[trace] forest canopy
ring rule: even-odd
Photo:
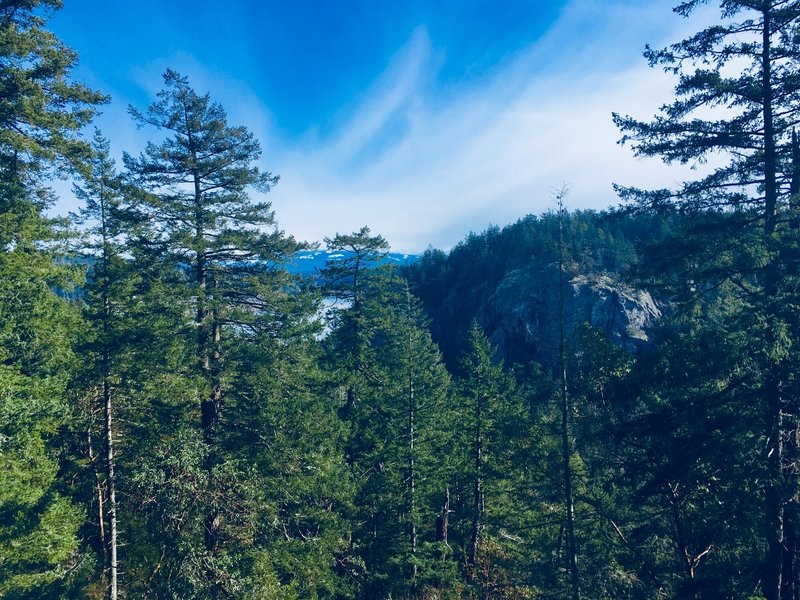
[[[678,76],[675,94],[650,121],[615,113],[622,143],[636,154],[683,164],[714,159],[708,172],[668,190],[616,186],[623,206],[605,211],[566,211],[563,191],[554,197],[555,210],[468,235],[449,252],[431,248],[411,264],[394,265],[387,239],[363,225],[325,239],[327,263],[313,275],[295,266],[298,257],[319,247],[281,231],[268,196],[280,177],[263,168],[261,140],[186,76],[169,68],[149,105],[130,107],[130,119],[152,139],[116,164],[106,134],[90,127],[107,96],[72,78],[78,56],[46,27],[60,0],[0,1],[0,489],[0,598],[423,599],[656,598],[797,600],[800,596],[800,543],[797,344],[800,333],[800,144],[796,132],[800,95],[800,1],[720,2],[720,21],[664,49],[646,50],[648,63]],[[71,217],[51,217],[57,178],[69,178],[82,208]],[[674,12],[689,18],[705,1],[679,3]]]

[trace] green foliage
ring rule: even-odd
[[[620,196],[642,208],[678,207],[697,219],[689,225],[671,277],[673,285],[684,282],[681,298],[694,323],[701,318],[718,325],[711,335],[695,325],[681,329],[681,342],[691,349],[690,364],[703,364],[705,357],[696,354],[696,333],[714,339],[713,360],[683,385],[691,406],[703,406],[710,428],[694,433],[692,442],[706,462],[703,471],[725,473],[729,482],[738,476],[726,470],[734,466],[756,483],[748,496],[760,499],[760,508],[752,507],[746,513],[757,520],[744,531],[760,531],[765,549],[762,557],[741,550],[748,542],[732,538],[719,545],[725,549],[707,553],[709,563],[728,560],[739,565],[741,575],[729,579],[739,595],[749,585],[772,600],[794,597],[796,559],[794,525],[790,507],[798,487],[793,448],[782,441],[794,436],[794,426],[787,425],[786,416],[798,414],[784,381],[794,379],[794,365],[787,350],[794,342],[791,332],[797,331],[796,314],[785,313],[781,304],[790,297],[794,270],[784,256],[793,254],[790,231],[796,227],[798,156],[795,128],[797,108],[800,5],[795,2],[747,2],[733,1],[720,2],[721,21],[663,50],[646,50],[649,62],[677,75],[676,97],[649,123],[617,115],[613,118],[623,132],[622,143],[631,142],[636,155],[661,157],[665,162],[705,164],[713,155],[715,163],[696,179],[687,181],[675,190],[643,190],[619,187]],[[723,588],[719,581],[704,582],[693,575],[705,539],[690,541],[693,527],[715,531],[720,525],[703,512],[703,523],[692,522],[692,508],[705,509],[708,485],[707,474],[696,474],[692,483],[677,481],[666,484],[675,522],[688,579],[683,592],[703,597]],[[727,459],[714,455],[704,458],[705,442],[713,440],[730,453]],[[680,411],[686,399],[665,394],[659,401]],[[688,17],[702,2],[683,2],[675,11]],[[710,411],[708,405],[719,397],[728,401],[727,410]],[[744,423],[734,418],[739,415],[749,417]],[[760,559],[762,569],[752,565]]]
[[[40,234],[51,242],[61,235],[31,207],[24,212],[20,211],[0,227],[12,220],[25,225],[18,231],[0,230],[0,236],[11,241],[0,254],[0,313],[0,452],[4,467],[0,482],[0,536],[4,550],[0,563],[1,591],[10,596],[34,597],[47,589],[44,585],[64,578],[63,564],[76,558],[77,544],[76,533],[83,515],[58,492],[58,463],[50,444],[68,414],[65,398],[66,377],[73,365],[70,346],[72,335],[80,326],[78,314],[55,290],[56,286],[68,290],[77,276],[73,269],[55,264],[54,254],[58,249],[51,245],[49,252],[38,248],[42,240],[32,236]]]
[[[339,258],[329,260],[325,267],[320,274],[325,282],[327,293],[336,298],[352,302],[356,307],[362,300],[361,287],[363,283],[361,279],[366,270],[379,264],[387,254],[389,246],[387,241],[381,235],[371,236],[369,227],[364,226],[359,231],[348,235],[337,234],[334,238],[325,238],[325,244],[331,252],[345,251]]]
[[[481,321],[483,308],[505,276],[517,269],[535,267],[545,268],[556,263],[558,256],[558,220],[555,212],[538,216],[530,215],[502,229],[493,227],[480,234],[471,233],[447,255],[437,250],[428,250],[417,263],[404,268],[404,274],[409,280],[413,293],[419,297],[431,319],[431,329],[434,339],[440,346],[449,367],[456,370],[462,345],[474,320]],[[589,211],[577,211],[566,215],[567,259],[577,273],[623,275],[638,264],[642,241],[655,242],[663,238],[674,228],[679,216],[669,211],[658,214],[633,216],[622,213],[597,213]]]
[[[79,561],[77,532],[85,515],[64,495],[55,445],[57,431],[69,420],[64,386],[74,365],[71,347],[74,333],[83,326],[76,310],[63,298],[81,278],[77,270],[64,264],[65,245],[69,235],[63,223],[40,214],[50,201],[50,191],[42,186],[43,174],[52,168],[63,174],[78,165],[88,154],[88,145],[80,139],[79,130],[89,119],[102,96],[68,79],[76,55],[42,27],[45,19],[35,12],[36,7],[58,8],[59,2],[11,2],[0,6],[0,97],[0,305],[0,459],[3,465],[0,488],[0,593],[5,598],[60,597],[68,592]]]
[[[356,491],[352,516],[352,564],[359,597],[414,594],[426,589],[450,590],[458,578],[451,548],[442,540],[441,526],[436,525],[448,487],[456,472],[453,443],[456,424],[448,374],[425,327],[425,320],[417,300],[411,296],[406,283],[386,268],[357,272],[359,301],[336,313],[333,330],[325,341],[335,383],[345,400],[340,414],[349,431],[346,451]],[[341,273],[348,265],[330,265],[327,273]],[[351,268],[346,276],[356,280]]]
[[[69,79],[70,72],[77,62],[77,54],[44,28],[45,21],[41,13],[60,8],[61,0],[11,0],[0,5],[0,79],[2,86],[0,97],[0,153],[3,178],[20,178],[27,185],[45,169],[54,166],[62,173],[69,171],[90,155],[88,144],[79,136],[80,129],[89,122],[95,113],[95,106],[106,100],[103,95]]]
[[[650,123],[615,114],[614,119],[624,134],[621,143],[631,142],[636,153],[643,156],[658,156],[668,163],[705,162],[712,153],[721,153],[729,160],[698,180],[687,182],[676,192],[661,190],[647,192],[629,188],[619,188],[623,198],[638,199],[646,205],[658,205],[678,200],[695,210],[728,206],[744,211],[752,209],[768,221],[775,220],[778,195],[787,203],[793,168],[790,149],[796,107],[793,100],[797,91],[797,64],[792,58],[798,57],[797,21],[800,11],[795,2],[771,2],[756,4],[740,1],[726,1],[719,6],[724,19],[663,50],[647,49],[645,55],[650,64],[681,76],[675,89],[677,97]],[[677,11],[684,15],[692,14],[701,2],[683,2]],[[707,106],[716,108],[712,117],[706,117],[700,111]],[[764,184],[760,191],[755,187]]]
[[[348,502],[347,491],[333,485],[343,477],[338,432],[325,426],[332,422],[313,377],[316,294],[285,271],[285,264],[301,245],[276,228],[268,203],[250,201],[249,190],[267,192],[278,179],[253,166],[260,154],[259,144],[245,127],[229,127],[223,108],[190,88],[186,79],[169,70],[164,75],[166,88],[144,115],[131,108],[135,120],[167,130],[170,136],[159,145],[149,144],[140,158],[125,157],[125,162],[141,192],[137,192],[135,208],[155,224],[142,230],[130,246],[136,259],[153,265],[142,300],[148,320],[144,328],[170,358],[160,362],[143,347],[136,350],[152,373],[138,378],[140,404],[150,406],[148,419],[142,419],[136,453],[141,466],[130,481],[139,508],[132,517],[141,553],[131,559],[139,572],[137,589],[195,597],[245,596],[274,593],[281,597],[331,595],[343,585],[333,570],[345,544],[338,511]]]
[[[478,326],[473,323],[461,358],[459,384],[460,409],[458,414],[459,432],[456,442],[460,457],[459,485],[461,502],[453,511],[461,518],[454,528],[458,535],[459,553],[471,591],[478,597],[527,598],[534,593],[521,560],[527,553],[529,507],[515,503],[524,479],[530,457],[519,456],[517,444],[529,435],[532,423],[517,392],[515,379],[494,361],[495,350]]]
[[[352,491],[342,450],[345,431],[336,416],[336,406],[327,398],[325,376],[318,370],[319,350],[311,339],[290,346],[276,340],[264,345],[270,353],[265,356],[262,349],[249,348],[241,358],[252,369],[236,384],[229,418],[235,425],[225,440],[232,452],[235,447],[244,464],[254,465],[252,479],[257,491],[257,504],[249,527],[259,559],[254,568],[269,568],[275,578],[274,591],[287,597],[322,598],[348,595],[349,577],[336,567],[345,563],[348,540],[348,525],[343,517],[351,510]],[[261,585],[254,573],[249,576],[255,587]]]
[[[0,595],[4,598],[107,597],[110,471],[101,467],[108,437],[100,435],[101,409],[113,405],[123,593],[128,598],[448,598],[561,598],[569,595],[565,473],[571,473],[582,598],[795,598],[800,538],[797,420],[800,283],[800,144],[795,136],[799,3],[722,1],[722,22],[666,49],[646,51],[650,62],[678,75],[677,96],[652,122],[614,116],[637,154],[702,165],[714,152],[726,157],[674,191],[619,188],[633,211],[532,216],[467,237],[448,254],[432,249],[401,274],[381,264],[389,244],[366,228],[325,240],[330,250],[344,250],[323,270],[321,290],[288,274],[285,264],[302,245],[278,229],[269,202],[251,199],[279,181],[256,166],[261,147],[247,128],[228,125],[225,110],[170,69],[164,75],[165,88],[146,111],[130,110],[138,125],[156,127],[163,140],[125,158],[126,173],[117,176],[107,142],[97,133],[92,147],[79,135],[103,97],[68,78],[77,56],[44,28],[46,10],[60,7],[59,0],[16,0],[0,4],[0,460]],[[566,398],[550,358],[540,363],[505,339],[498,355],[480,326],[489,326],[488,301],[512,272],[537,273],[537,286],[554,290],[556,262],[573,275],[632,276],[670,305],[657,336],[631,355],[588,324],[575,323],[565,340]],[[52,199],[45,179],[80,168],[84,257],[69,259],[67,223],[41,214]],[[324,331],[320,319],[324,295],[334,300]],[[704,2],[691,0],[675,8],[686,17]]]

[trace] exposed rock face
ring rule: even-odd
[[[559,275],[556,268],[548,267],[544,269],[522,268],[508,273],[482,307],[479,316],[487,334],[509,362],[534,359],[545,364],[552,364],[558,356],[559,338]],[[568,340],[572,340],[578,327],[587,323],[603,332],[620,346],[632,352],[649,343],[655,326],[662,314],[662,309],[647,291],[632,289],[604,275],[577,275],[567,281],[564,290],[566,335]]]

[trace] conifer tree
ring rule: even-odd
[[[126,387],[123,382],[130,345],[131,318],[130,297],[134,295],[135,279],[131,268],[133,264],[125,258],[125,236],[134,237],[136,224],[135,216],[123,205],[123,185],[110,156],[110,144],[97,130],[93,140],[93,157],[83,185],[74,185],[75,196],[84,203],[79,217],[88,238],[84,251],[90,266],[89,278],[84,290],[86,329],[81,332],[81,342],[78,348],[83,364],[74,376],[77,393],[88,397],[88,454],[98,490],[96,496],[102,563],[107,574],[108,598],[114,600],[119,597],[118,521],[116,444],[120,436],[117,415]],[[96,412],[102,414],[101,438],[95,440],[93,423]],[[101,457],[95,462],[95,446],[100,447]]]
[[[575,529],[575,507],[572,459],[573,451],[572,428],[571,424],[574,410],[572,400],[568,391],[566,312],[567,259],[564,232],[565,211],[563,202],[566,191],[562,191],[557,195],[559,237],[558,241],[559,303],[559,349],[558,364],[561,417],[561,438],[566,542],[567,549],[566,556],[567,571],[569,572],[571,596],[573,600],[580,600],[580,586]]]
[[[328,260],[325,267],[320,273],[325,281],[326,292],[340,304],[331,310],[329,316],[337,331],[336,337],[342,351],[348,359],[342,370],[349,381],[344,384],[346,388],[346,402],[341,411],[343,417],[347,419],[357,403],[359,381],[370,378],[363,362],[364,345],[367,334],[363,307],[368,293],[367,270],[379,265],[388,252],[388,242],[380,235],[372,236],[369,228],[365,226],[358,231],[348,235],[338,234],[333,238],[324,238],[328,249],[339,255]]]
[[[136,206],[156,224],[150,245],[163,248],[162,262],[170,266],[179,285],[184,310],[192,313],[191,333],[183,323],[175,323],[175,336],[181,337],[193,355],[193,365],[184,370],[200,385],[196,417],[202,445],[187,443],[184,468],[201,470],[206,488],[198,499],[206,507],[201,528],[206,558],[197,557],[204,593],[214,598],[235,584],[226,553],[236,545],[225,537],[224,524],[234,525],[242,517],[235,514],[237,496],[246,492],[236,484],[237,463],[228,442],[232,424],[226,429],[225,410],[239,366],[232,350],[263,335],[278,339],[305,334],[313,328],[309,315],[313,307],[307,295],[294,293],[296,285],[283,267],[300,245],[277,229],[269,203],[250,201],[249,190],[267,192],[279,179],[255,166],[261,154],[260,145],[246,128],[229,126],[224,109],[207,95],[199,95],[190,87],[187,79],[168,69],[164,75],[165,88],[144,114],[131,107],[130,111],[136,122],[166,131],[168,137],[158,145],[150,143],[139,157],[125,156],[125,164],[136,182],[145,192]]]
[[[239,552],[253,564],[241,589],[248,590],[242,597],[293,597],[346,598],[351,596],[357,566],[352,563],[347,549],[351,531],[345,517],[352,513],[353,488],[343,450],[346,430],[337,416],[337,406],[329,396],[325,374],[320,371],[321,356],[318,342],[312,335],[288,340],[262,335],[257,344],[243,344],[234,350],[243,367],[240,376],[231,385],[226,418],[236,426],[229,439],[230,446],[238,449],[236,455],[248,471],[245,492],[236,500],[239,519],[252,520],[253,527],[238,527]]]
[[[3,181],[15,180],[17,184],[29,186],[46,171],[54,168],[58,174],[67,174],[90,155],[89,144],[81,138],[80,131],[94,116],[97,105],[105,101],[104,96],[80,83],[72,81],[69,76],[77,61],[77,54],[45,28],[46,20],[43,15],[61,7],[61,0],[11,0],[0,5],[0,57],[0,80],[4,84],[0,103],[0,151],[2,155]]]
[[[603,509],[625,535],[619,561],[638,574],[644,587],[684,598],[747,597],[760,576],[763,490],[758,482],[762,468],[751,442],[759,437],[762,420],[758,403],[746,402],[745,373],[737,370],[744,338],[720,340],[720,325],[732,316],[712,312],[700,323],[682,317],[670,323],[658,348],[639,358],[619,388],[609,390],[609,401],[616,424],[599,435],[616,440],[596,461],[614,469],[614,500],[595,492],[594,497],[605,505]]]
[[[28,206],[26,212],[8,210],[0,214],[0,294],[4,300],[0,304],[0,430],[3,468],[0,477],[0,595],[11,597],[40,597],[55,593],[50,585],[62,583],[62,567],[77,556],[77,529],[83,520],[80,511],[59,491],[58,462],[52,448],[53,438],[68,414],[65,393],[67,375],[75,364],[71,349],[72,335],[82,325],[78,314],[54,289],[71,290],[77,277],[73,270],[55,264],[57,234],[35,209]],[[3,196],[0,202],[7,205],[20,199]],[[50,248],[45,252],[37,246],[47,242]]]
[[[418,302],[411,294],[406,283],[390,268],[376,264],[373,260],[363,262],[359,272],[361,302],[339,310],[330,335],[326,341],[335,380],[341,389],[338,373],[352,363],[353,353],[348,352],[352,338],[354,319],[358,330],[358,373],[344,383],[355,387],[358,400],[346,414],[344,422],[349,429],[347,455],[356,489],[352,520],[353,532],[352,551],[364,565],[359,588],[360,598],[418,594],[427,589],[448,589],[453,585],[455,566],[453,555],[437,528],[442,499],[457,470],[452,457],[455,424],[449,378],[437,349],[426,329],[426,322]]]
[[[0,442],[3,466],[0,484],[0,595],[7,597],[52,597],[64,591],[68,585],[65,566],[78,566],[76,533],[83,516],[65,496],[57,476],[59,466],[52,450],[53,437],[66,418],[65,385],[73,364],[72,335],[80,326],[79,316],[55,290],[70,291],[78,280],[77,273],[62,263],[68,233],[61,222],[44,217],[43,210],[52,202],[52,192],[44,186],[47,173],[69,174],[89,153],[89,146],[80,138],[80,130],[92,117],[103,97],[69,78],[77,56],[45,28],[44,10],[59,8],[60,2],[54,1],[10,1],[0,5],[0,125],[0,298]]]
[[[727,234],[720,236],[708,231],[696,237],[704,247],[672,262],[689,266],[681,275],[686,289],[703,290],[729,280],[738,288],[738,299],[749,307],[741,314],[751,316],[748,332],[752,346],[749,356],[760,359],[751,384],[759,388],[763,422],[764,507],[763,512],[766,551],[763,564],[763,593],[768,600],[788,598],[791,590],[783,571],[797,559],[786,557],[786,507],[797,485],[784,451],[797,411],[787,395],[786,382],[794,378],[788,352],[797,325],[796,316],[784,311],[787,275],[795,268],[786,240],[796,206],[793,190],[796,169],[793,158],[793,129],[797,121],[800,3],[788,0],[767,0],[763,2],[727,1],[720,3],[721,21],[664,50],[647,49],[648,62],[680,76],[675,89],[677,97],[650,123],[616,115],[614,119],[639,156],[661,156],[666,162],[703,163],[716,153],[724,158],[699,179],[686,182],[676,190],[641,190],[619,187],[623,199],[632,199],[645,209],[676,205],[695,214],[709,210],[729,213]],[[705,2],[693,0],[679,4],[674,11],[686,17]],[[700,112],[713,107],[711,115]]]
[[[506,529],[508,503],[505,482],[512,477],[513,465],[500,463],[507,440],[500,436],[508,420],[513,420],[517,404],[514,378],[494,362],[495,350],[477,323],[472,323],[460,367],[459,395],[461,402],[461,443],[466,454],[463,465],[464,496],[462,533],[463,557],[466,574],[479,595],[489,596],[505,585],[506,573],[502,565],[503,545],[499,533]]]
[[[366,469],[374,470],[360,492],[366,506],[377,506],[383,517],[375,520],[380,529],[376,541],[387,547],[372,551],[386,556],[386,562],[376,568],[388,573],[394,593],[418,594],[427,588],[441,588],[452,584],[454,561],[443,546],[436,525],[441,500],[455,474],[453,441],[456,424],[450,379],[443,365],[438,349],[431,339],[418,300],[411,295],[406,282],[390,277],[384,283],[385,289],[370,302],[380,301],[380,305],[370,324],[374,342],[369,356],[371,368],[379,374],[381,384],[366,389],[363,410],[359,415],[357,436],[365,435],[374,441],[373,446],[360,456],[361,473]]]

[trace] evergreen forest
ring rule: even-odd
[[[260,167],[261,145],[246,125],[229,123],[225,108],[175,70],[167,70],[150,105],[129,108],[130,117],[153,140],[115,163],[109,139],[92,125],[108,96],[72,78],[78,56],[47,28],[62,0],[1,0],[0,5],[0,599],[392,599],[396,600],[583,599],[799,600],[800,596],[800,297],[800,0],[719,0],[718,21],[665,48],[645,50],[650,65],[678,76],[674,95],[649,122],[615,113],[621,143],[637,156],[704,167],[673,189],[617,188],[621,206],[603,211],[567,211],[564,191],[553,195],[553,210],[467,236],[447,253],[431,248],[408,265],[392,265],[388,241],[362,224],[319,242],[298,240],[280,229],[267,197],[279,176]],[[52,217],[56,180],[70,181],[82,208],[68,217]],[[332,252],[313,276],[297,271],[295,256],[321,246]],[[705,0],[684,0],[673,9],[689,22]]]

